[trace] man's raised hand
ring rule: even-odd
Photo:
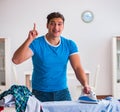
[[[34,23],[33,29],[30,31],[29,32],[28,38],[32,39],[33,41],[38,35],[38,33],[36,29],[36,23]]]

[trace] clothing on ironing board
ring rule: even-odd
[[[33,95],[32,94],[26,86],[14,85],[10,87],[11,88],[7,90],[0,94],[0,104],[1,108],[0,108],[1,110],[5,108],[3,107],[8,107],[15,106],[15,108],[16,112],[50,112],[46,109],[43,109],[42,106],[41,102]]]
[[[32,94],[29,90],[29,89],[24,86],[13,85],[12,87],[11,85],[11,88],[7,90],[0,94],[0,100],[6,96],[10,94],[13,95],[13,96],[15,100],[15,104],[16,112],[25,112],[26,107],[29,96],[32,96]]]

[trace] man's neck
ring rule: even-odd
[[[46,38],[49,43],[53,45],[58,45],[60,42],[60,37],[53,37],[48,34],[46,34]]]

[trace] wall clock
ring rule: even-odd
[[[94,17],[93,12],[91,11],[85,10],[87,11],[85,11],[81,14],[81,18],[85,23],[89,23],[93,21]]]

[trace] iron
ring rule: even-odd
[[[78,100],[78,102],[83,103],[96,104],[98,104],[99,101],[96,96],[95,92],[91,90],[89,94],[85,94],[83,90],[82,90],[81,94]]]

